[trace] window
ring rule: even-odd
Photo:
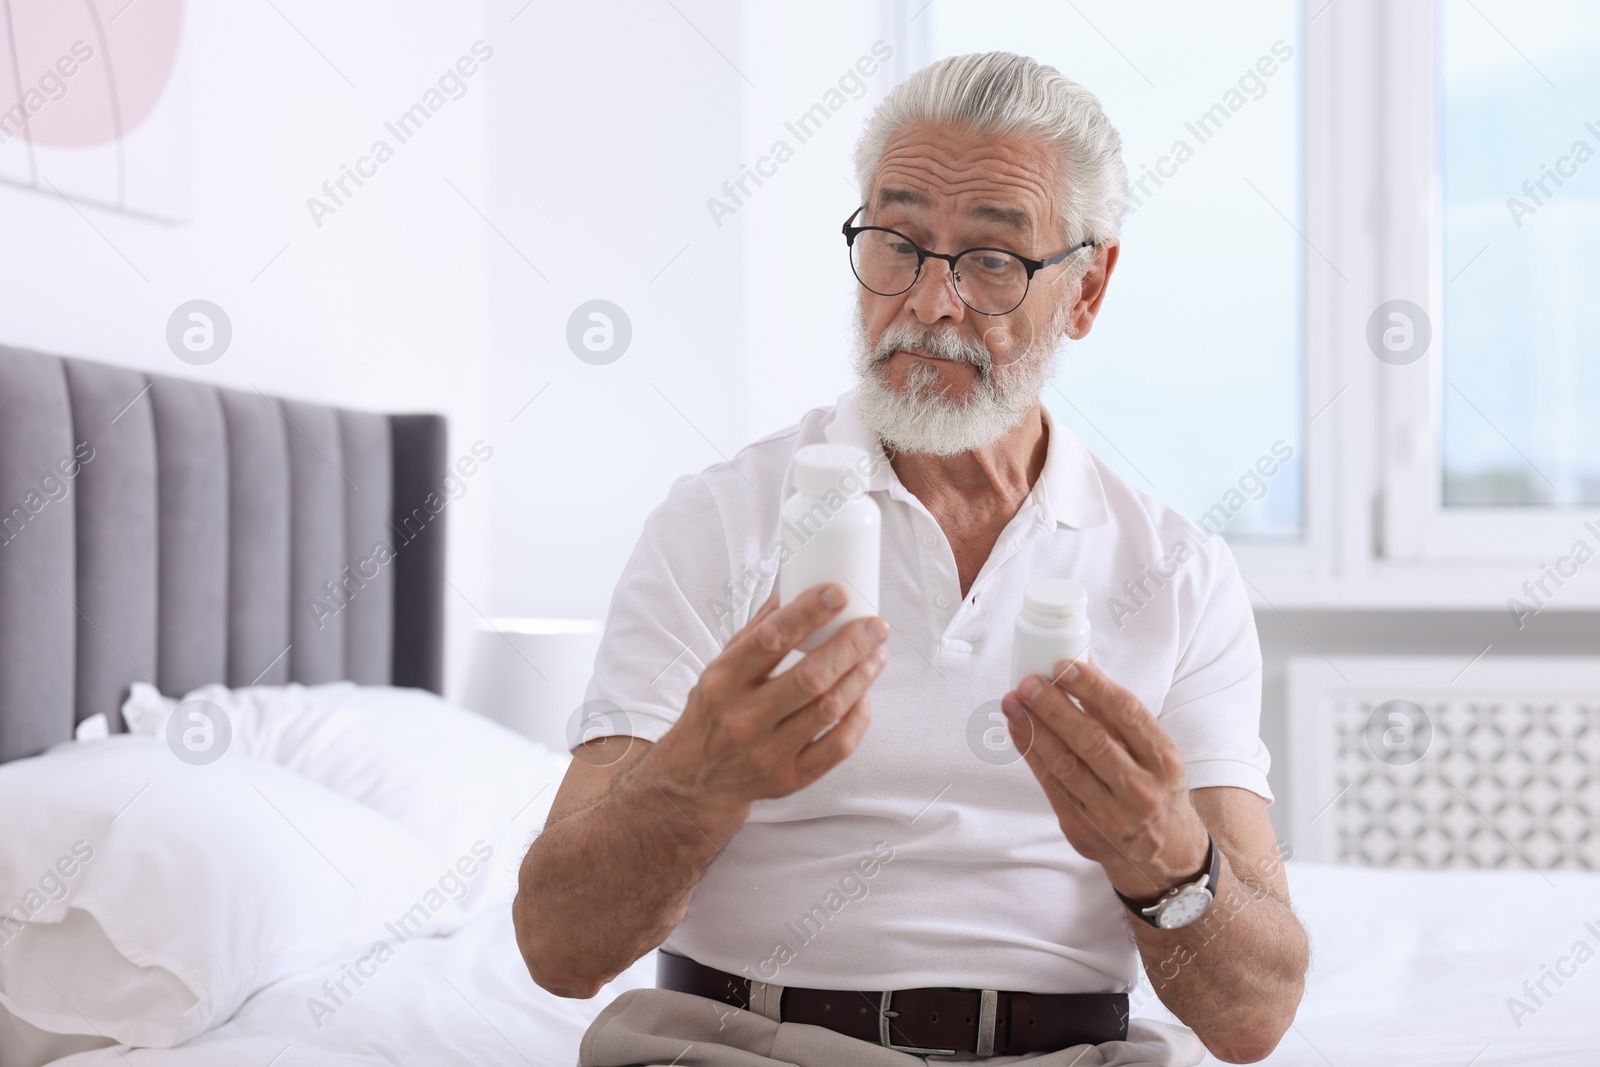
[[[1600,7],[1572,0],[1508,3],[1453,0],[1441,6],[1441,144],[1444,285],[1442,502],[1446,508],[1475,506],[1558,507],[1600,503],[1600,160]]]
[[[1593,330],[1600,322],[1593,298],[1600,275],[1600,164],[1593,161],[1600,148],[1600,12],[1568,0],[1441,0],[1436,4],[1384,6],[1379,16],[1389,49],[1374,61],[1376,77],[1392,86],[1376,153],[1377,200],[1387,206],[1390,221],[1376,240],[1386,279],[1382,297],[1412,300],[1437,335],[1424,359],[1383,369],[1378,392],[1384,407],[1382,447],[1383,556],[1397,562],[1513,567],[1497,598],[1501,602],[1521,584],[1515,574],[1571,551],[1600,512],[1600,372]]]
[[[1093,91],[1122,135],[1133,195],[1116,276],[1094,332],[1064,349],[1060,373],[1043,398],[1058,418],[1135,487],[1229,537],[1259,607],[1504,607],[1526,580],[1585,540],[1600,554],[1600,252],[1600,7],[1580,0],[1329,0],[1122,4],[1109,0],[884,0],[878,21],[853,30],[821,69],[831,71],[890,24],[895,63],[883,89],[941,56],[1003,48],[1047,62]],[[816,169],[790,203],[774,191],[740,224],[761,238],[747,257],[772,298],[753,301],[752,322],[805,291],[817,322],[833,322],[833,294],[812,279],[838,276],[833,247],[817,240],[815,263],[789,252],[840,219],[850,127],[837,123],[837,149],[818,148],[792,167]],[[753,336],[750,348],[797,366],[828,343],[819,330]],[[762,111],[758,141],[808,92],[809,80]],[[795,29],[776,15],[757,37],[781,57]],[[759,388],[778,375],[754,370],[752,395],[792,404],[793,388]],[[1600,586],[1567,583],[1561,605],[1600,603]],[[812,42],[820,48],[839,33],[831,26]],[[1389,343],[1426,337],[1407,353]]]

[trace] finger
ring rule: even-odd
[[[1118,738],[1137,762],[1148,769],[1160,770],[1164,763],[1162,740],[1169,740],[1155,718],[1134,693],[1118,684],[1097,665],[1085,657],[1072,663],[1062,661],[1056,665],[1055,686],[1076,698],[1081,706]]]
[[[821,737],[808,744],[801,752],[797,760],[797,767],[808,779],[815,780],[853,752],[870,724],[870,694],[863,694],[834,727]]]
[[[1088,841],[1093,835],[1103,841],[1150,883],[1153,891],[1161,888],[1144,867],[1130,856],[1125,848],[1128,838],[1122,813],[1113,800],[1098,798],[1057,778],[1041,778],[1065,831],[1073,842]],[[1091,794],[1096,787],[1091,784],[1093,780],[1090,776],[1080,783]]]
[[[1119,738],[1097,719],[1081,711],[1060,688],[1046,684],[1044,676],[1034,675],[1024,680],[1014,693],[1035,719],[1035,734],[1043,730],[1053,732],[1114,795],[1124,795],[1132,779],[1145,773]]]
[[[1120,842],[1127,841],[1125,809],[1097,777],[1086,772],[1079,760],[1076,769],[1070,765],[1070,750],[1048,730],[1036,729],[1027,738],[1028,724],[1025,720],[1010,723],[1014,742],[1020,745],[1023,740],[1035,740],[1025,758],[1046,791],[1051,803],[1066,827],[1068,823],[1077,827],[1080,834],[1095,834],[1144,875],[1144,871],[1128,854]],[[1013,695],[1008,694],[1001,703],[1022,707]],[[1052,756],[1053,745],[1062,747]]]
[[[786,753],[798,753],[824,730],[835,725],[861,698],[880,675],[888,657],[886,648],[881,645],[847,672],[822,696],[788,715],[779,725],[775,738],[779,750]]]
[[[1024,717],[1019,720],[1008,719],[1014,743],[1036,776],[1048,790],[1055,783],[1082,809],[1093,808],[1097,819],[1105,812],[1114,811],[1114,797],[1105,783],[1087,767],[1055,731],[1039,722],[1020,700],[1009,694],[1002,701],[1002,707],[1021,711]]]
[[[779,662],[807,636],[834,617],[848,603],[848,596],[838,583],[829,582],[806,590],[789,603],[773,610],[747,624],[724,649],[722,658],[726,658],[731,671],[742,679],[752,681],[765,678]]]
[[[848,672],[882,646],[890,630],[882,617],[869,616],[850,621],[824,643],[811,651],[802,661],[764,686],[763,699],[771,702],[771,706],[786,714],[821,698]]]

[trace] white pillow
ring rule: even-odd
[[[463,879],[442,867],[412,834],[370,810],[279,767],[238,757],[207,766],[185,764],[157,739],[120,735],[98,741],[74,741],[0,769],[0,1004],[24,1022],[54,1034],[100,1034],[133,1046],[170,1047],[226,1020],[250,994],[290,974],[373,950],[382,939],[394,950],[415,935],[452,931],[463,919],[451,897]]]
[[[179,704],[205,700],[220,710],[231,733],[227,758],[240,754],[282,765],[345,796],[374,808],[414,832],[444,862],[485,858],[473,846],[484,842],[493,853],[487,876],[474,879],[461,906],[469,914],[508,903],[515,893],[519,862],[544,823],[561,780],[572,759],[425,690],[338,682],[311,686],[201,687],[174,701],[145,683],[135,683],[122,711],[130,732],[168,737],[169,716]],[[171,743],[181,747],[184,731],[198,728],[187,707],[170,733]]]

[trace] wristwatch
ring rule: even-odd
[[[1117,892],[1119,898],[1129,910],[1138,915],[1151,925],[1163,929],[1175,929],[1190,925],[1208,910],[1216,895],[1220,878],[1220,851],[1208,830],[1209,854],[1206,873],[1193,882],[1181,884],[1165,893],[1153,904],[1145,905]]]

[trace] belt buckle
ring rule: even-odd
[[[980,991],[979,1027],[976,1045],[976,1055],[993,1056],[998,997],[997,990],[984,989]],[[955,1056],[958,1050],[896,1045],[890,1041],[890,1018],[898,1017],[899,1013],[891,1010],[893,991],[887,990],[880,993],[879,1020],[879,1038],[881,1046],[900,1051],[922,1055],[945,1056]]]

